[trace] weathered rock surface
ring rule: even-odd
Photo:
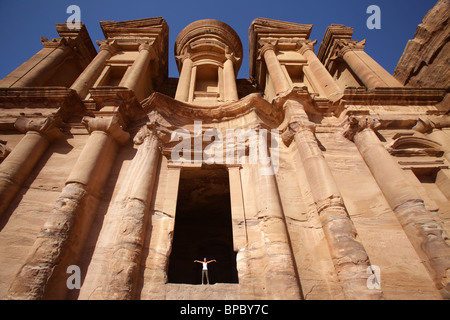
[[[425,16],[422,23],[418,25],[414,38],[415,39],[409,40],[394,72],[394,76],[402,83],[407,86],[416,87],[430,87],[449,88],[450,86],[450,16],[450,0],[439,0],[436,4]],[[448,94],[446,99],[439,105],[447,110],[450,108],[450,100]]]

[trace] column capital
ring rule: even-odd
[[[305,113],[303,105],[299,102],[294,100],[288,100],[284,105],[285,113],[285,117],[289,118],[287,127],[281,135],[282,140],[286,146],[289,146],[296,134],[306,131],[315,134],[316,123],[310,121],[306,113]]]
[[[109,51],[111,54],[112,56],[118,49],[118,48],[116,40],[110,41],[112,40],[106,39],[102,41],[96,41],[96,42],[99,47],[99,51]]]
[[[226,59],[231,61],[234,64],[240,61],[241,59],[240,57],[236,57],[234,52],[232,52],[228,46],[226,46],[225,53],[225,57]]]
[[[337,58],[343,58],[346,53],[350,51],[364,51],[365,43],[366,45],[366,41],[365,39],[358,42],[357,40],[346,40],[338,39],[340,40],[336,40],[337,45],[334,53],[334,57]]]
[[[256,59],[260,60],[269,49],[275,53],[276,53],[278,45],[278,40],[272,41],[261,40],[258,42],[260,46],[258,58]]]
[[[44,136],[51,141],[58,139],[67,138],[60,129],[61,121],[52,116],[45,118],[27,118],[21,117],[16,120],[14,126],[17,130],[23,133],[32,132],[36,132]]]
[[[151,123],[147,123],[147,124],[141,127],[133,139],[134,144],[139,145],[143,143],[147,137],[150,137],[150,139],[154,139],[158,140],[158,144],[162,143],[161,142],[160,138],[157,131],[155,124]]]
[[[44,48],[56,48],[67,49],[69,48],[68,41],[66,38],[55,38],[51,40],[41,36],[41,42]]]
[[[144,50],[148,51],[150,53],[151,57],[151,59],[153,59],[158,56],[153,45],[154,41],[142,41],[137,43],[139,44],[138,51],[140,52]]]
[[[313,52],[314,52],[314,47],[317,42],[317,40],[313,40],[315,41],[308,39],[305,40],[297,41],[297,52],[298,52],[303,55],[305,52],[305,51],[309,50]]]
[[[357,133],[362,131],[366,129],[371,129],[375,131],[381,126],[381,123],[375,118],[369,115],[357,116],[349,116],[348,121],[344,128],[345,129],[343,135],[352,142],[354,137]]]
[[[104,132],[108,134],[120,145],[126,144],[129,140],[130,136],[128,132],[124,131],[122,127],[119,123],[119,119],[115,116],[111,117],[97,118],[86,116],[82,118],[82,124],[84,124],[90,135],[95,131],[100,131]]]

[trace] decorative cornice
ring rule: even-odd
[[[81,116],[86,113],[86,109],[75,90],[62,87],[32,87],[30,88],[0,88],[0,108],[6,109],[13,108],[42,108],[57,109],[56,113],[60,116],[63,121],[68,121],[75,115]]]

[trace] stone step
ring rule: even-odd
[[[169,300],[231,300],[239,299],[240,293],[239,295],[240,288],[239,284],[215,283],[217,284],[205,285],[179,284],[166,284],[166,299]]]

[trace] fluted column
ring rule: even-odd
[[[369,117],[351,117],[345,136],[354,141],[358,149],[380,188],[417,253],[427,268],[441,294],[445,298],[450,298],[450,280],[447,275],[450,268],[450,247],[446,242],[443,235],[443,230],[439,223],[433,219],[431,213],[426,210],[424,202],[414,187],[407,182],[402,170],[381,143],[373,130],[378,123]]]
[[[108,267],[106,273],[106,281],[103,293],[103,298],[108,299],[135,299],[139,273],[146,232],[148,216],[158,167],[161,155],[159,139],[153,129],[146,126],[139,131],[134,140],[135,143],[140,145],[138,150],[130,166],[128,173],[127,180],[133,181],[125,198],[121,207],[123,211],[121,220],[112,253],[112,258],[108,263]]]
[[[325,67],[317,57],[314,50],[313,42],[304,42],[299,51],[307,60],[311,73],[309,76],[311,76],[317,80],[317,85],[321,86],[327,97],[330,98],[340,93],[341,90],[331,75]]]
[[[233,101],[237,101],[238,100],[238,96],[236,82],[236,78],[234,70],[234,65],[233,61],[236,59],[233,54],[228,54],[227,52],[226,56],[226,60],[224,63],[223,75],[224,79],[224,98],[225,102]]]
[[[189,98],[189,93],[191,82],[191,76],[192,72],[193,62],[191,59],[189,54],[188,53],[181,57],[182,61],[182,68],[179,79],[176,92],[175,99],[180,101],[187,102],[188,102]]]
[[[265,43],[260,50],[260,55],[263,56],[271,79],[275,90],[276,94],[283,92],[288,91],[291,87],[282,69],[279,61],[276,55],[275,50],[275,46],[269,43]]]
[[[39,119],[40,120],[33,119],[19,118],[15,123],[16,129],[26,134],[7,157],[0,165],[0,217],[16,195],[24,181],[25,181],[52,141],[56,139],[64,136],[60,130],[55,125],[53,118]]]
[[[288,131],[283,134],[283,140],[288,141],[294,139],[311,189],[325,236],[327,240],[333,262],[347,299],[380,299],[383,293],[379,290],[368,290],[367,285],[367,269],[370,265],[369,258],[362,244],[358,239],[357,232],[349,216],[342,197],[326,161],[318,144],[314,133],[315,127],[314,123],[310,122],[302,104],[294,100],[289,100],[285,103],[286,117],[290,118]]]
[[[36,240],[25,263],[15,278],[6,296],[7,299],[64,299],[67,291],[66,282],[67,276],[66,271],[68,266],[76,263],[88,235],[92,221],[95,215],[103,188],[115,159],[119,145],[126,143],[129,138],[129,134],[123,131],[115,118],[96,118],[84,117],[83,122],[86,126],[90,134],[86,144],[76,162],[57,201]]]
[[[146,75],[146,71],[149,66],[150,62],[152,58],[152,50],[153,52],[152,44],[146,43],[142,43],[139,47],[139,54],[133,64],[126,72],[124,76],[119,84],[119,87],[125,87],[130,89],[136,91],[137,88],[142,79]]]
[[[364,41],[357,43],[343,43],[342,47],[338,53],[338,56],[342,58],[368,89],[378,87],[403,87],[403,85],[390,74],[364,51]]]
[[[99,48],[99,52],[96,56],[76,80],[70,88],[75,90],[82,99],[87,95],[88,91],[92,86],[95,82],[105,66],[106,61],[111,58],[115,51],[115,42],[111,43],[104,41]]]
[[[267,256],[266,265],[263,269],[264,271],[259,277],[263,282],[267,299],[290,299],[297,300],[303,298],[293,253],[279,193],[275,174],[261,174],[262,169],[269,169],[260,165],[254,175],[256,190],[256,196],[258,212],[258,218],[264,244],[264,250]]]

